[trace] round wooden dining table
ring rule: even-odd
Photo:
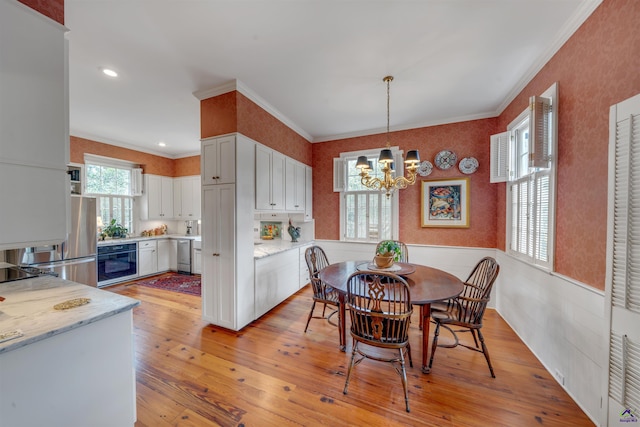
[[[405,263],[395,263],[399,269],[397,274],[404,278],[409,286],[412,305],[421,307],[421,326],[423,334],[422,355],[422,373],[429,373],[428,358],[430,311],[431,303],[444,300],[458,296],[463,290],[463,282],[452,274],[438,269],[417,264]],[[368,269],[370,265],[370,261],[347,261],[329,265],[319,272],[319,278],[339,292],[340,302],[339,306],[340,314],[339,328],[340,332],[340,349],[345,352],[346,344],[346,328],[345,324],[346,316],[345,302],[347,291],[347,281],[351,274]]]

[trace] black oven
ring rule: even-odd
[[[124,281],[137,277],[137,243],[125,243],[121,244],[98,246],[98,253],[97,257],[98,263],[98,286],[100,287]]]

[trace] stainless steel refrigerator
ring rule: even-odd
[[[92,286],[97,286],[97,265],[96,261],[97,243],[97,219],[96,198],[71,195],[71,219],[70,228],[67,240],[56,245],[41,246],[15,250],[11,257],[13,262],[23,266],[34,267],[44,271],[56,273],[60,278]]]

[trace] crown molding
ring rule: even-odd
[[[312,142],[313,137],[286,116],[279,111],[251,89],[239,80],[235,79],[222,85],[207,89],[193,92],[193,95],[201,101],[205,99],[221,95],[235,90],[243,95],[291,129],[309,142]]]
[[[393,126],[389,128],[390,132],[394,132],[448,124],[496,117],[498,115],[494,112],[490,112],[486,113],[483,113],[452,118],[436,121],[427,121],[399,126]],[[326,142],[372,135],[382,134],[386,133],[386,127],[353,132],[321,137],[313,139],[312,143],[317,143]]]
[[[157,156],[171,159],[175,159],[184,157],[188,157],[196,155],[200,155],[200,152],[188,153],[183,153],[178,155],[174,155],[150,149],[129,143],[102,137],[85,132],[70,130],[70,136],[71,136],[109,145],[120,147]]]

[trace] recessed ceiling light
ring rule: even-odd
[[[103,68],[102,71],[104,74],[110,77],[117,77],[118,75],[119,74],[115,71],[111,69],[105,68]]]
[[[164,142],[158,142],[158,145],[161,147],[165,147],[166,145],[166,143]]]

